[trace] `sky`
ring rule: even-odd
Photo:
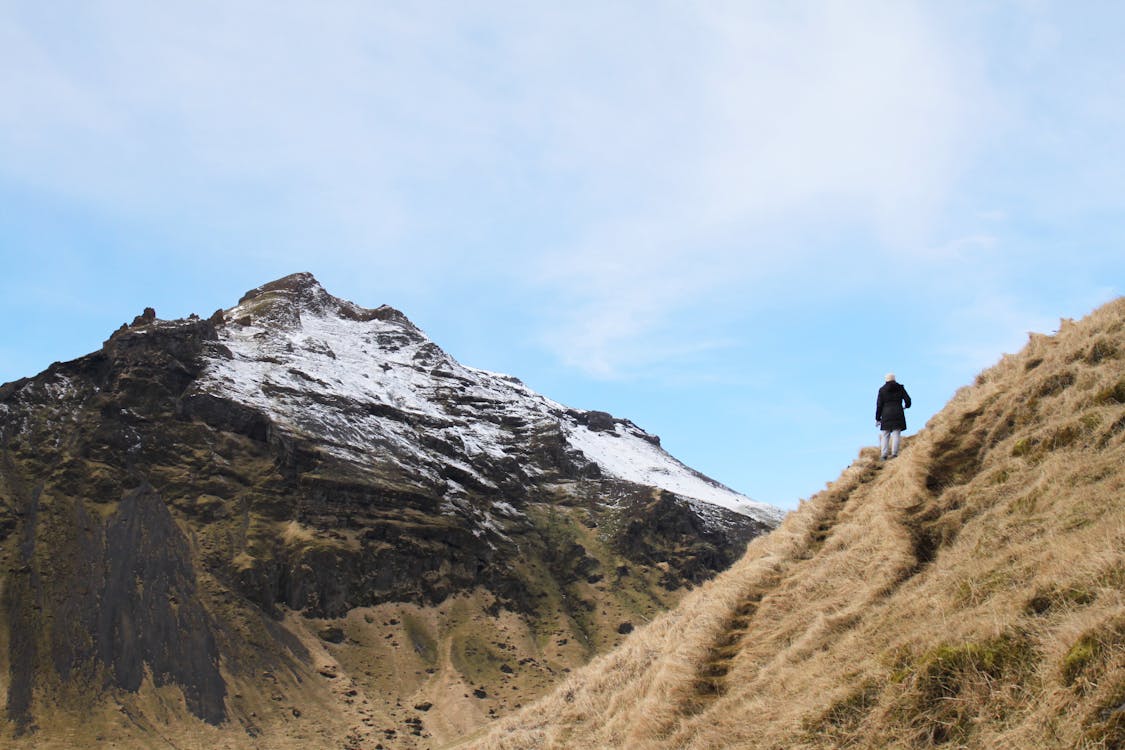
[[[203,0],[180,2],[0,0],[0,383],[97,350],[113,330],[151,305],[167,320],[232,307],[246,290],[296,271],[311,271],[331,293],[368,307],[394,305],[463,364],[512,374],[556,401],[632,419],[687,464],[749,496],[789,509],[833,481],[864,446],[875,444],[874,399],[886,371],[894,371],[913,397],[907,435],[917,430],[975,375],[1024,342],[1125,293],[1125,60],[1119,46],[1125,6],[1112,2],[629,1],[568,3]]]

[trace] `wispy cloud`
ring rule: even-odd
[[[983,12],[946,12],[924,3],[581,3],[564,8],[503,2],[387,4],[350,1],[319,5],[211,1],[174,6],[127,2],[72,7],[65,18],[48,6],[29,4],[0,18],[0,180],[63,197],[125,222],[160,225],[167,233],[196,234],[218,226],[223,240],[197,248],[218,258],[250,252],[306,267],[311,254],[318,265],[410,286],[478,287],[502,295],[515,288],[555,358],[600,377],[629,377],[658,363],[721,350],[732,334],[721,322],[734,310],[789,294],[799,304],[834,294],[842,272],[904,258],[942,272],[923,284],[953,283],[953,263],[1001,252],[1002,223],[1018,221],[1028,208],[1012,189],[974,202],[963,194],[984,143],[1004,128],[1022,145],[1062,154],[1022,123],[1036,97],[995,83],[1015,73],[989,74],[982,45],[964,29],[988,26]],[[1024,11],[1017,60],[1027,71],[1047,71],[1068,38],[1050,13]],[[1084,122],[1121,123],[1120,71],[1105,95],[1089,97],[1075,115],[1057,115],[1068,138]],[[1075,167],[1077,185],[1109,180],[1111,165]],[[846,263],[837,259],[844,234],[852,235]],[[230,247],[248,235],[256,238],[243,249]],[[1097,82],[1075,77],[1087,93]],[[949,224],[952,202],[963,218]]]
[[[650,351],[676,351],[665,333],[673,321],[686,317],[700,321],[704,336],[715,300],[740,287],[747,298],[769,295],[777,286],[808,290],[832,285],[833,279],[819,274],[824,248],[799,244],[800,233],[779,228],[842,221],[880,238],[855,261],[875,261],[888,249],[924,256],[928,249],[915,243],[927,236],[973,146],[972,116],[984,86],[958,64],[965,58],[924,14],[907,6],[810,6],[749,12],[744,5],[719,5],[678,21],[701,46],[675,60],[678,74],[661,69],[666,95],[651,97],[647,67],[623,71],[633,85],[620,87],[620,79],[581,81],[585,130],[571,131],[556,145],[566,153],[588,155],[585,174],[597,176],[617,213],[596,217],[573,243],[542,259],[545,284],[556,292],[568,314],[557,317],[549,338],[561,355],[573,359],[578,351],[590,371],[602,375],[638,370],[631,343],[643,341]],[[605,155],[597,152],[599,143],[628,145]],[[614,132],[623,123],[629,134]]]
[[[972,86],[931,18],[915,6],[717,3],[704,6],[595,4],[567,11],[492,3],[468,11],[448,2],[398,8],[345,1],[311,11],[294,5],[207,2],[172,8],[131,3],[94,6],[78,11],[72,35],[58,33],[55,15],[31,8],[3,24],[6,96],[0,108],[6,177],[72,196],[133,220],[243,224],[277,235],[268,252],[302,257],[314,246],[321,262],[336,260],[396,274],[424,276],[451,264],[541,290],[543,339],[561,358],[600,375],[621,375],[640,350],[674,353],[684,345],[660,335],[676,319],[699,314],[705,300],[792,262],[793,245],[781,249],[767,240],[772,228],[813,213],[861,216],[876,235],[899,241],[915,235],[940,209],[965,145]],[[548,226],[516,234],[510,244],[472,245],[478,222],[520,221],[503,213],[509,204],[526,205],[526,191],[538,191]]]

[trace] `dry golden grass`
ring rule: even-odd
[[[1055,337],[1034,335],[1022,353],[1006,357],[957,394],[907,445],[899,458],[883,466],[867,448],[833,485],[801,505],[775,533],[755,541],[733,569],[687,596],[680,606],[633,634],[621,647],[574,674],[549,696],[457,747],[490,750],[545,748],[627,748],[631,750],[737,748],[1122,748],[1125,740],[1125,299],[1118,299],[1077,324],[1066,320]]]

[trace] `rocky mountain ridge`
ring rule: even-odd
[[[750,538],[776,525],[781,515],[686,468],[659,448],[659,441],[625,419],[563,407],[506,376],[462,366],[392,307],[365,309],[330,295],[308,274],[296,274],[251,291],[233,308],[205,319],[159,320],[151,309],[112,335],[100,351],[0,388],[0,688],[6,712],[0,736],[45,747],[109,741],[143,747],[159,736],[182,747],[261,747],[362,745],[376,735],[383,747],[423,747],[461,735],[546,689],[565,671],[610,646],[631,629],[734,560]]]

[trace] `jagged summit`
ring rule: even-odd
[[[239,299],[239,304],[259,298],[270,293],[276,293],[291,296],[294,301],[300,301],[305,300],[323,302],[326,298],[331,297],[311,272],[297,272],[264,284],[247,292]]]
[[[373,309],[364,308],[346,300],[331,295],[310,272],[298,272],[268,283],[249,291],[240,299],[236,310],[245,324],[254,321],[287,327],[291,327],[299,323],[302,312],[315,315],[330,315],[358,321],[382,320],[395,321],[405,327],[415,328],[405,315],[396,309],[386,305]]]

